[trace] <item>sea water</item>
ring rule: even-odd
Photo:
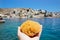
[[[34,19],[30,19],[38,22],[43,26],[42,30],[43,28],[41,35],[40,40],[60,40],[60,18],[40,18],[42,19],[36,18],[32,18]],[[15,18],[17,19],[12,18],[10,19],[5,19],[5,23],[0,23],[0,40],[19,40],[17,34],[18,28],[23,22],[27,20],[28,19],[19,19]]]

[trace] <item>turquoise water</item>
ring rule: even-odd
[[[46,18],[42,19],[30,19],[36,21],[43,25],[43,30],[41,35],[40,40],[60,40],[60,18]],[[19,26],[26,20],[28,19],[4,19],[6,20],[5,23],[0,23],[0,40],[18,40],[17,32],[18,28],[18,26]]]

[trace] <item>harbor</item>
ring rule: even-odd
[[[19,40],[18,35],[17,37],[17,32],[18,28],[23,22],[27,20],[31,20],[39,22],[42,26],[43,27],[42,30],[43,28],[42,33],[40,39],[41,40],[60,40],[60,36],[59,38],[60,34],[59,36],[60,32],[59,29],[60,31],[59,27],[60,29],[60,12],[49,12],[46,10],[36,10],[29,8],[7,8],[9,9],[5,8],[7,9],[0,9],[0,40]]]
[[[37,18],[38,19],[34,18],[36,19],[32,18],[34,19],[30,19],[36,21],[43,25],[43,30],[41,35],[40,40],[60,40],[60,36],[59,38],[60,34],[60,28],[59,30],[60,26],[60,18],[45,18],[41,19]],[[25,21],[28,19],[15,19],[11,18],[9,19],[4,19],[5,21],[5,23],[0,23],[0,40],[18,40],[17,32],[19,31],[17,31],[19,26]]]

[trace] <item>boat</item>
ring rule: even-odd
[[[5,23],[5,20],[0,20],[0,23]]]
[[[4,23],[5,21],[6,20],[2,20],[4,19],[0,16],[0,23]]]

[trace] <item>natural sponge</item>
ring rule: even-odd
[[[30,20],[28,20],[24,22],[20,27],[20,31],[31,37],[33,37],[38,34],[41,30],[41,25],[37,22]]]

